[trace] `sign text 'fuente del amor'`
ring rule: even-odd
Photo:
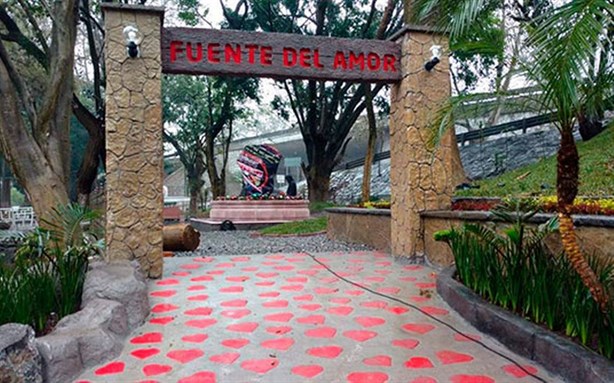
[[[401,80],[400,46],[394,42],[374,40],[359,40],[289,34],[251,32],[228,30],[181,28],[165,28],[163,34],[162,50],[163,60],[163,72],[168,73],[201,74],[206,75],[233,75],[260,77],[378,82],[393,82]]]

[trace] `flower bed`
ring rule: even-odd
[[[301,200],[305,199],[301,196],[289,196],[284,193],[277,194],[253,194],[245,196],[237,195],[230,195],[217,197],[215,201],[258,201],[281,200]]]
[[[614,199],[610,198],[594,198],[578,197],[574,202],[571,213],[576,214],[599,215],[614,216]],[[488,211],[492,210],[499,205],[510,201],[510,199],[474,197],[476,198],[455,198],[452,202],[451,210],[455,211]],[[557,213],[557,196],[548,196],[546,197],[526,198],[520,200],[521,204],[543,213]]]

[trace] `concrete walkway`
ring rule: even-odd
[[[345,382],[354,383],[425,383],[562,382],[542,368],[514,354],[493,340],[479,334],[447,306],[435,293],[435,272],[427,267],[397,263],[389,255],[373,252],[353,252],[349,253],[283,254],[166,259],[164,279],[150,282],[152,313],[149,321],[130,337],[121,356],[109,363],[87,371],[77,382],[106,382],[251,383]],[[439,321],[443,322],[483,344],[472,341]],[[406,302],[415,307],[409,307],[394,299]]]

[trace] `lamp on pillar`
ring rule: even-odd
[[[440,45],[432,45],[430,49],[432,56],[430,60],[426,62],[424,66],[427,71],[431,71],[440,61],[441,54],[442,48]]]
[[[129,25],[124,28],[123,33],[126,43],[127,54],[131,58],[135,58],[140,57],[140,45],[142,41],[142,35],[136,26]]]

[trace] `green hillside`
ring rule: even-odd
[[[556,195],[556,156],[542,159],[538,162],[503,174],[494,178],[473,182],[481,188],[461,191],[457,191],[456,196],[503,196]],[[586,196],[614,196],[614,127],[611,123],[609,128],[598,136],[587,142],[579,142],[578,147],[580,158],[580,186],[579,195]]]

